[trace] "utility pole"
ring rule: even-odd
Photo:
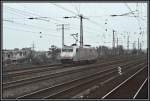
[[[68,29],[63,26],[68,25],[70,24],[59,24],[56,26],[61,26],[62,34],[62,49],[64,46],[64,29]],[[59,27],[59,29],[60,29],[60,28]]]
[[[117,38],[117,49],[118,47],[118,36]]]
[[[82,16],[84,15],[81,14],[79,15],[78,16],[80,18],[80,47],[83,47],[83,19],[89,19]],[[68,17],[67,16],[62,18],[77,18],[77,16],[76,16]]]
[[[120,52],[118,45],[118,36],[117,39],[117,54],[119,54],[119,50]]]
[[[142,45],[140,41],[140,52],[141,50]]]
[[[115,46],[115,36],[114,35],[115,31],[113,29],[113,38],[112,47],[114,50]]]
[[[112,48],[113,56],[115,52],[114,47],[115,49],[115,34],[114,36],[115,30],[113,30],[113,37]]]
[[[133,49],[136,49],[136,41],[134,41],[133,44]]]
[[[127,51],[129,51],[129,36],[128,34],[127,41]]]
[[[64,45],[64,24],[62,24],[62,48]]]
[[[134,51],[135,48],[135,43],[133,41],[132,45]]]
[[[82,15],[78,16],[80,17],[80,46],[83,47],[83,21],[82,23],[83,16]]]
[[[139,37],[138,39],[138,55],[139,53]]]
[[[34,40],[32,46],[33,51],[34,51],[35,45],[34,44]]]
[[[29,62],[33,62],[32,61],[34,54],[34,49],[35,47],[34,40],[31,47],[29,58],[28,56],[29,60]]]

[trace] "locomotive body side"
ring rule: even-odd
[[[61,54],[61,62],[64,63],[69,63],[67,62],[72,63],[70,62],[75,63],[83,62],[84,61],[89,62],[97,60],[98,55],[97,52],[94,48],[90,47],[85,47],[71,46],[66,46],[62,49]]]
[[[76,52],[76,48],[71,46],[64,46],[62,50],[61,51],[60,58],[61,56],[61,62],[64,63],[69,63],[73,62],[73,57],[75,56]]]
[[[73,61],[76,61],[74,62],[81,61],[79,62],[84,61],[90,62],[91,61],[97,60],[97,56],[98,56],[97,52],[94,48],[88,47],[82,47],[84,48],[80,47],[76,49],[76,53],[73,58]]]

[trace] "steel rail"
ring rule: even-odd
[[[134,66],[129,68],[127,67],[123,68],[127,70],[124,71],[123,69],[122,75],[119,75],[113,76],[106,80],[97,84],[97,86],[98,84],[100,88],[101,87],[105,86],[105,83],[107,85],[107,83],[110,83],[115,80],[127,74],[129,74],[130,71],[131,74],[129,75],[132,75],[131,71],[132,72],[134,72],[139,71],[137,70],[143,66],[145,66],[145,63],[142,63],[135,66],[134,64]],[[89,90],[82,91],[82,92],[78,94],[73,96],[72,98],[90,98],[93,96],[90,97],[89,94],[96,91],[97,93],[97,90],[95,89],[91,91],[93,92],[90,92],[92,88],[93,87],[89,88],[87,89]],[[102,98],[100,96],[106,95],[107,93],[106,91],[106,94],[101,94],[103,93],[96,95],[98,98]],[[105,87],[107,88],[107,86]],[[102,89],[103,91],[103,88]],[[105,93],[105,90],[104,91]]]
[[[22,84],[28,84],[34,82],[43,80],[56,77],[61,76],[66,74],[70,74],[67,72],[69,72],[69,71],[60,71],[62,72],[58,72],[44,75],[45,76],[39,76],[28,78],[23,79],[10,82],[3,83],[3,89],[8,89],[9,88],[18,86]],[[82,67],[73,69],[75,70],[71,70],[70,69],[70,73],[79,72],[77,71],[84,70],[90,68],[91,68],[90,64],[88,67]],[[114,62],[110,61],[112,62],[107,63],[99,64],[95,66],[91,66],[93,67],[105,65],[107,65],[105,64],[109,65],[109,63],[112,64],[110,63],[117,62],[118,62],[118,60],[116,61],[112,61]]]
[[[22,70],[18,69],[20,70],[8,72],[4,72],[2,76],[5,77],[9,76],[10,74],[10,76],[15,75],[24,74],[28,73],[32,73],[36,71],[32,71],[35,70],[39,71],[42,70],[40,71],[46,70],[51,66],[53,66],[53,67],[50,68],[53,69],[58,68],[54,66],[61,66],[63,65],[66,66],[71,66],[76,64],[66,64],[68,65],[60,64],[53,64],[51,65],[46,65],[35,67],[37,66],[35,66],[31,68],[22,68]],[[123,57],[113,57],[107,60],[121,59]],[[101,61],[105,61],[107,58],[105,60],[105,58]],[[128,56],[127,56],[123,58],[128,58]],[[78,66],[77,63],[76,65]],[[42,67],[42,68],[41,69],[41,67]],[[43,69],[43,67],[44,67],[44,68]]]
[[[34,69],[38,68],[51,66],[55,66],[58,65],[58,66],[63,64],[59,63],[57,64],[50,64],[46,65],[34,66],[29,67],[25,68],[20,68],[22,69],[18,68],[20,69],[7,70],[4,70],[3,73],[9,73],[13,72],[26,70],[36,68]]]
[[[23,74],[27,74],[25,75],[33,73],[41,72],[49,70],[53,70],[65,67],[74,66],[70,64],[64,65],[65,64],[61,64],[59,65],[53,65],[52,67],[48,66],[46,66],[43,68],[42,66],[37,68],[33,68],[25,70],[20,71],[22,70],[18,71],[12,72],[5,74],[1,75],[4,77],[10,77],[8,76],[12,77],[13,75],[13,77],[22,75]]]
[[[30,98],[32,95],[32,97],[37,95],[38,96],[39,96],[43,93],[48,93],[45,91],[50,91],[50,89],[53,89],[51,91],[57,89],[58,87],[62,87],[62,86],[70,84],[75,82],[80,81],[87,78],[91,77],[91,76],[100,74],[104,72],[109,72],[107,71],[113,72],[111,70],[115,69],[116,68],[111,69],[113,68],[106,70],[105,70],[98,73],[97,73],[90,75],[80,78],[78,78],[74,80],[68,81],[54,86],[42,89],[28,94],[18,97],[16,98],[18,99],[22,98],[20,99],[25,98]],[[41,94],[38,94],[39,93]]]
[[[104,99],[110,95],[111,94],[118,89],[128,81],[135,77],[135,76],[147,67],[148,66],[145,66],[139,70],[128,78],[121,83],[109,92],[102,97],[102,99]]]
[[[133,99],[136,99],[137,96],[143,87],[146,83],[146,80],[147,82],[148,78],[146,78],[139,89],[138,90],[134,96]]]
[[[68,93],[70,89],[71,91],[69,92],[73,92],[72,88],[73,89],[76,90],[78,88],[85,85],[89,85],[89,83],[99,80],[101,78],[97,77],[99,78],[94,78],[94,79],[88,82],[89,81],[85,82],[81,82],[81,84],[78,84],[74,86],[70,87],[67,88],[61,91],[55,93],[51,95],[49,95],[43,98],[45,99],[52,98],[56,98],[61,96],[58,95],[65,94],[67,91]],[[104,77],[108,76],[109,79],[109,75],[114,72],[115,71],[111,71],[110,74],[109,73],[105,75],[102,75],[102,77]]]
[[[52,87],[45,88],[31,93],[24,95],[20,97],[17,98],[23,98],[24,96],[24,98],[28,96],[28,97],[35,94],[35,96],[38,92],[39,93],[41,94],[41,92],[45,92],[47,90],[54,88],[56,89],[56,87],[64,85],[66,85],[66,84],[74,81],[75,83],[76,80],[80,80],[84,78],[82,78],[78,79],[76,79],[71,81],[60,84],[56,85]],[[118,67],[114,67],[114,68],[104,70],[104,71],[99,72],[100,74],[105,71],[109,72],[107,71],[110,70],[116,69]],[[96,74],[91,74],[93,75],[89,75],[85,77],[85,78],[89,78],[91,76]],[[47,98],[46,96],[45,98]],[[126,64],[125,65],[126,67]],[[130,65],[131,65],[131,64],[130,63]],[[133,65],[133,64],[132,63],[132,65]],[[123,66],[123,65],[122,64],[122,66]],[[111,72],[112,72],[113,71],[111,71]],[[97,74],[98,74],[98,73],[97,72]],[[38,95],[39,95],[40,94],[38,94]],[[49,96],[48,95],[48,97],[49,97]]]

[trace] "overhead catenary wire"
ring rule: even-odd
[[[65,10],[75,14],[76,13],[72,11],[61,6],[59,5],[55,4],[53,5],[58,5],[56,6]],[[30,14],[35,14],[35,13],[31,13],[30,11]],[[27,13],[27,12],[26,11],[26,13]],[[28,13],[29,13],[29,12],[28,11]],[[40,15],[38,15],[38,16],[39,16]],[[37,15],[37,14],[36,14],[36,15]]]
[[[137,2],[136,9],[138,12],[138,17],[135,17],[135,15],[133,14],[136,19],[138,23],[139,27],[139,32],[140,30],[139,34],[142,35],[142,38],[144,33],[142,33],[143,31],[141,30],[145,30],[141,28],[145,25],[141,25],[143,24],[141,23],[139,18],[141,18],[139,17],[143,15],[141,14],[139,14],[143,11],[140,12],[139,10],[139,6]],[[131,9],[127,4],[126,2],[126,6],[131,12]],[[142,8],[142,7],[141,6],[141,8]]]
[[[25,17],[30,19],[31,18],[39,18],[40,20],[40,18],[44,20],[49,22],[54,21],[61,21],[51,17],[44,17],[36,13],[31,12],[31,9],[30,12],[28,11],[21,10],[11,7],[6,6],[6,7],[15,12],[19,12],[17,13],[24,15]],[[49,20],[47,19],[51,19],[51,21]],[[57,24],[59,23],[54,23]]]
[[[84,31],[88,32],[92,33],[90,32],[95,33],[99,33],[101,29],[98,28],[98,29],[90,27],[91,26],[84,25],[85,27],[84,26]],[[72,24],[73,26],[71,27],[79,30],[79,27],[76,26],[80,26],[76,24]]]
[[[85,35],[90,38],[93,37],[97,37],[92,35],[94,34],[92,33],[96,33],[94,31],[92,31],[85,29],[84,32],[90,33],[92,34],[87,34]],[[73,27],[71,28],[79,30],[79,28],[75,27]],[[97,33],[98,33],[100,32],[96,32]],[[97,34],[97,35],[98,35],[99,34]]]
[[[63,7],[64,6],[62,6],[55,4],[54,5],[56,6],[63,9],[64,10],[71,13],[76,15],[76,16],[80,15],[76,13],[75,12]],[[91,22],[98,23],[96,22],[90,20]],[[101,24],[100,26],[102,26]],[[52,2],[52,4],[53,4],[53,3]],[[104,29],[104,26],[103,27]]]
[[[74,12],[65,8],[65,10],[69,11],[69,12],[73,13]],[[64,7],[57,5],[58,6],[64,9]],[[47,17],[46,17],[44,18],[49,18]],[[59,20],[58,20],[56,21],[61,21]],[[87,29],[89,29],[88,27]],[[91,29],[91,28],[90,27],[90,29]]]
[[[95,32],[94,33],[97,31],[98,32],[101,30],[96,29],[92,29],[92,27],[89,27],[86,25],[85,29],[91,32]],[[11,18],[7,19],[9,18],[4,18],[3,22],[4,21],[6,21],[11,22],[17,24],[27,25],[28,26],[28,24],[27,24],[23,23],[25,24],[21,23],[17,23],[13,20],[9,19]],[[37,26],[32,25],[29,25],[30,26],[38,28],[42,28]],[[46,28],[43,28],[41,29],[53,30],[55,29]],[[74,27],[79,25],[72,23],[74,24],[70,24],[75,26]]]
[[[80,13],[80,4],[78,9],[76,5],[75,8],[77,12],[78,16]]]
[[[40,29],[46,30],[55,31],[56,33],[56,30],[54,29],[49,28],[45,28],[37,26],[24,23],[20,23],[16,21],[8,19],[4,19],[3,21],[6,21],[11,23],[20,25],[25,26],[32,27],[38,29],[42,30]]]
[[[5,7],[5,8],[12,12],[13,12],[19,15],[27,16],[31,16],[31,14],[27,13],[26,13],[23,11],[12,7],[6,6]]]
[[[25,12],[26,14],[36,15],[36,16],[39,16],[39,18],[51,19],[51,17],[43,17],[39,15],[34,13],[28,12],[27,11]],[[65,10],[75,14],[76,13],[63,7],[56,4],[54,4],[57,5],[57,7],[63,8],[61,8]],[[22,12],[24,12],[24,11],[16,9],[15,10],[17,10]],[[60,22],[60,20],[57,20],[55,19],[55,21],[59,21]],[[10,7],[8,8],[15,9]],[[36,18],[36,17],[32,17],[32,18]],[[31,18],[31,17],[30,17]],[[54,19],[53,19],[54,20]]]
[[[11,11],[12,10],[9,11],[8,9],[8,13],[14,15],[12,16],[16,15],[20,17],[16,18],[12,17],[12,18],[16,19],[20,18],[18,19],[25,19],[23,18],[28,16],[22,14],[18,12],[14,12],[13,10]]]
[[[3,26],[5,30],[5,28],[6,28],[18,31],[28,32],[33,33],[40,33],[38,32],[27,30],[15,28],[6,26]]]
[[[41,18],[51,18],[51,17],[43,17],[41,16]],[[37,14],[34,13],[29,13],[29,14],[34,14],[34,15],[37,15]],[[55,20],[55,21],[60,21],[60,20]],[[10,7],[11,9],[14,9]],[[15,9],[15,10],[18,10],[18,9]],[[22,10],[19,10],[19,11],[22,11]],[[27,24],[24,24],[24,25],[27,25]],[[28,12],[26,12],[28,14]],[[35,26],[32,26],[35,27]],[[38,15],[39,16],[39,15]],[[31,26],[31,25],[30,25]],[[38,27],[37,28],[38,28]],[[89,28],[88,28],[89,29]]]
[[[27,32],[39,34],[41,32],[39,31],[33,31],[22,29],[12,27],[6,26],[4,26],[4,28],[13,29],[11,30],[20,31]],[[53,36],[51,37],[61,38],[61,36],[49,34],[45,34],[45,32],[41,35]]]
[[[49,19],[50,21],[51,17],[49,17],[47,16],[47,17],[46,16],[45,17],[38,14],[38,15],[32,15],[32,14],[31,15],[29,14],[30,16],[28,16],[34,18],[38,17],[38,18],[42,18],[42,19]],[[84,31],[85,31],[89,33],[90,32],[94,33],[94,31],[96,32],[101,30],[91,30],[93,28],[93,26],[87,27],[84,28]],[[101,26],[101,28],[107,28],[101,24],[95,21],[94,21],[94,23],[93,23],[93,20],[92,19],[90,19],[92,22],[90,22],[97,25],[99,25],[94,28],[96,29],[96,27],[99,28]],[[64,11],[70,12],[70,13],[75,14],[75,12],[71,10],[69,10],[68,9],[62,6],[60,7],[60,5],[59,5],[59,8],[62,8],[62,7],[65,8]],[[58,20],[57,18],[56,20],[53,20],[54,22],[58,22],[62,20]],[[107,29],[110,29],[111,31],[113,29],[112,26]],[[26,14],[23,15],[26,16]],[[8,21],[9,19],[7,19]],[[47,28],[45,30],[47,30]],[[87,31],[86,31],[87,28]],[[58,6],[57,6],[58,7]],[[66,9],[67,9],[67,10]],[[27,13],[28,14],[28,13]],[[35,14],[35,13],[34,13]],[[77,14],[78,15],[78,14]],[[39,16],[38,15],[39,15]],[[92,17],[92,16],[91,16]],[[61,17],[60,17],[61,18]],[[96,23],[95,22],[96,22]],[[38,27],[37,27],[38,28]],[[42,28],[43,29],[43,28]],[[50,29],[51,30],[51,29]]]
[[[58,6],[57,7],[61,8],[73,14],[78,15],[80,14],[77,14],[74,12],[65,8],[61,6],[56,5]],[[105,29],[105,27],[98,23],[90,19],[87,20],[102,27]],[[113,31],[115,29],[107,27],[107,29],[109,29]],[[115,30],[115,32],[119,33],[119,32]]]
[[[27,15],[31,17],[28,17],[28,19],[40,19],[43,18],[43,19],[50,19],[54,21],[60,22],[59,23],[56,23],[56,22],[54,24],[59,24],[61,22],[61,23],[64,23],[64,21],[61,21],[60,19],[59,20],[55,18],[53,18],[49,16],[49,17],[45,17],[35,13],[31,12],[31,9],[30,12],[24,11],[23,10],[19,10],[15,8],[12,8],[12,7],[7,7],[11,9],[15,9],[15,11],[17,10],[17,11],[25,12],[25,15],[23,14],[24,16],[27,16]],[[63,17],[59,17],[59,18],[63,18]],[[20,14],[20,13],[19,13]],[[34,15],[34,16],[33,15]],[[27,17],[26,17],[27,18]]]
[[[62,6],[57,4],[51,3],[52,4],[62,9],[75,15],[79,15],[73,11],[70,10]]]
[[[92,27],[87,24],[85,25],[84,26],[84,30],[87,30],[95,33],[101,31],[99,30],[103,30],[98,27],[92,28],[94,27]],[[77,26],[79,26],[78,24],[73,23],[70,25],[77,28]],[[78,27],[78,28],[79,28],[80,27]]]
[[[64,9],[64,10],[76,15],[80,15],[78,14],[77,14],[74,12],[65,8],[61,6],[59,6],[55,4],[57,7]]]
[[[137,21],[139,26],[142,26],[140,24],[140,20],[138,19],[134,13],[132,13],[130,14],[134,14],[133,15]],[[125,5],[125,6],[132,12],[132,10],[126,2]]]

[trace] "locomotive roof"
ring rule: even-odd
[[[62,48],[69,48],[67,49],[74,48],[82,48],[79,46],[65,46]],[[91,45],[85,45],[87,46],[83,46],[83,48],[95,48],[90,46]]]

